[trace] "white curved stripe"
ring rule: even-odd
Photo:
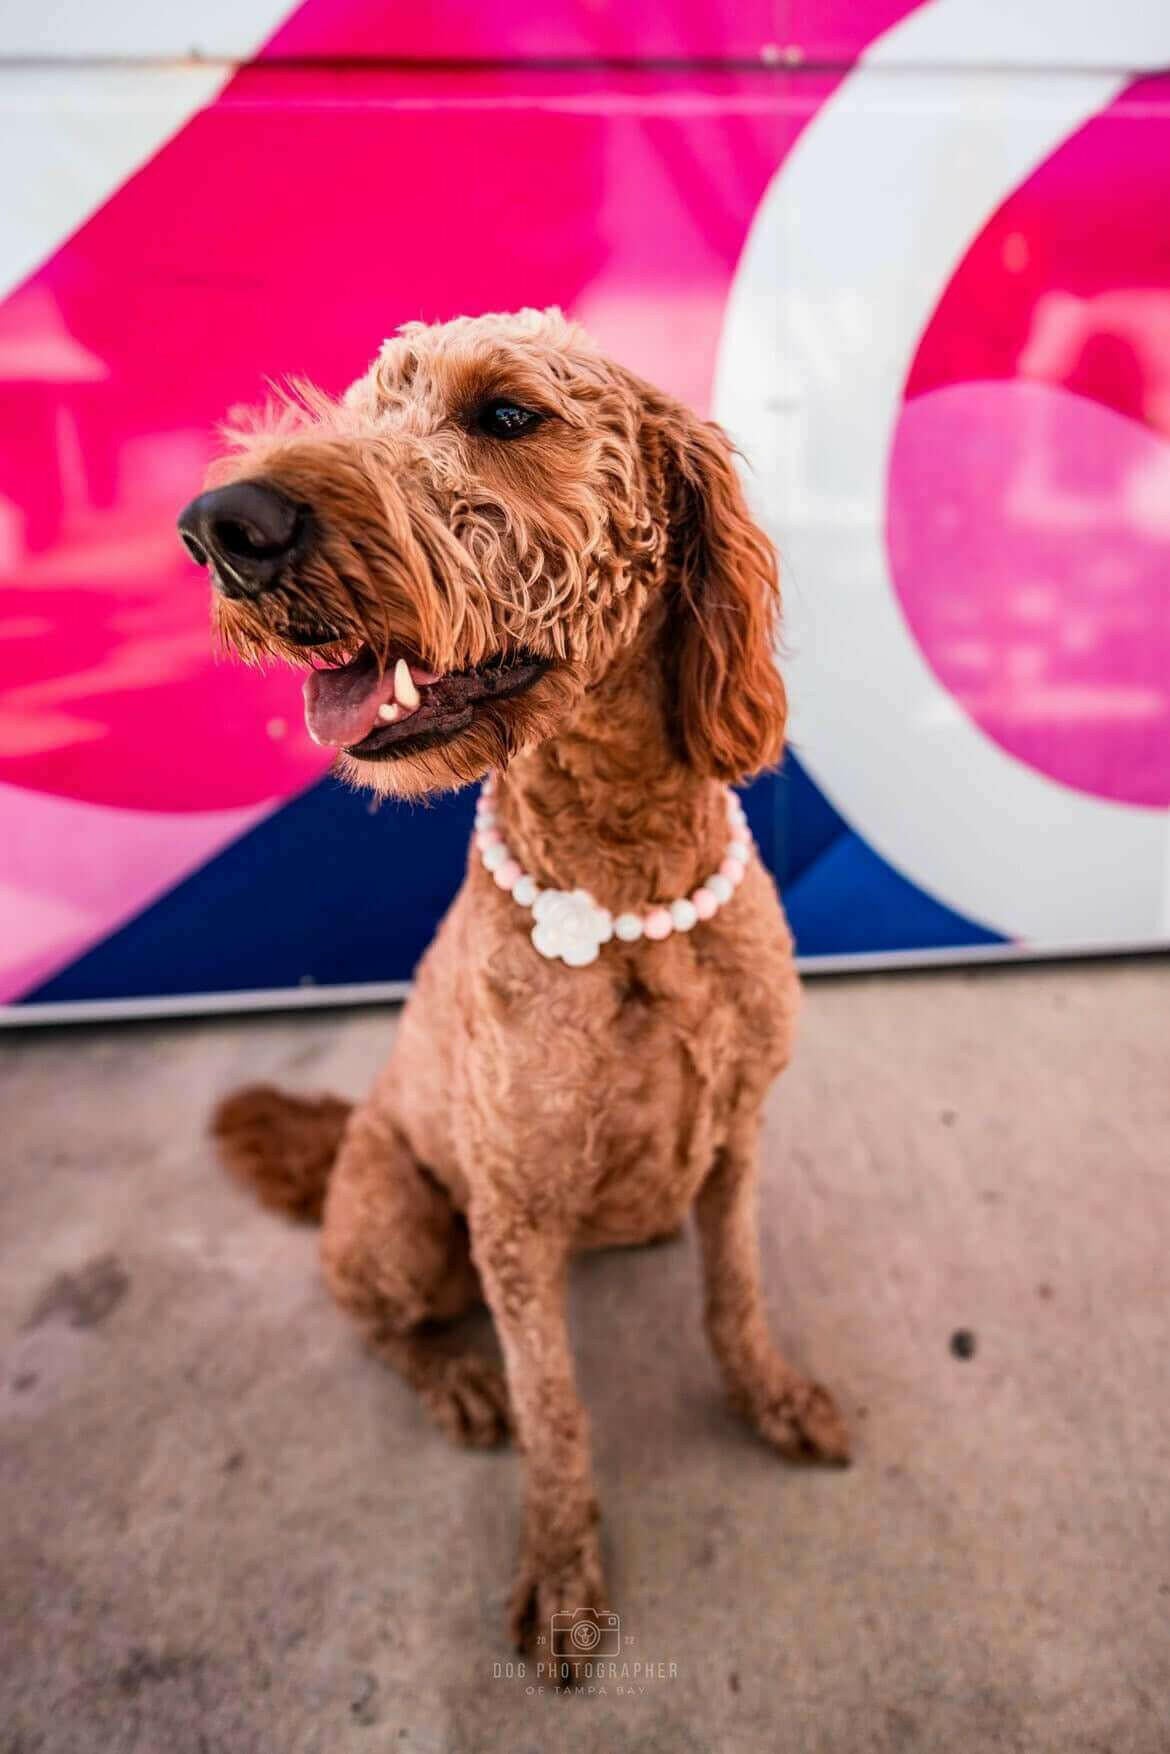
[[[1167,813],[1095,799],[1052,782],[1001,750],[966,717],[923,660],[893,592],[883,536],[887,471],[903,386],[920,337],[968,243],[1003,200],[1074,131],[1112,99],[1126,80],[1106,74],[1032,78],[940,72],[911,83],[884,68],[911,55],[947,65],[972,59],[982,42],[1002,41],[1004,9],[985,0],[935,0],[886,35],[812,121],[765,193],[737,271],[720,348],[714,408],[753,461],[747,490],[780,549],[788,582],[786,638],[796,751],[839,810],[886,859],[950,906],[1002,933],[1036,942],[1147,941],[1170,932],[1166,873]],[[1170,62],[1170,8],[1132,0],[1081,10],[1058,0],[1028,0],[1014,12],[1029,41],[1048,41],[1053,59],[1068,60],[1068,50],[1142,68]]]
[[[177,66],[0,66],[0,299],[21,283],[201,109],[211,102],[235,71],[229,63],[209,65],[192,61]],[[57,5],[23,1],[4,7],[0,28],[0,55],[82,53],[117,53],[122,46],[149,54],[151,45],[177,37],[184,17],[190,19],[177,52],[189,56],[198,42],[210,38],[206,5],[198,9],[199,23],[189,9],[168,5],[132,7],[75,0]],[[241,60],[251,57],[292,9],[292,0],[217,0],[215,12],[232,21],[231,33],[221,38]]]
[[[935,0],[917,10],[871,44],[861,59],[870,66],[983,67],[1090,69],[1136,72],[1166,66],[1168,16],[1160,0],[1062,0],[961,0]]]
[[[217,59],[230,62],[250,59],[278,23],[294,9],[296,0],[273,6],[270,0],[137,0],[19,0],[6,0],[0,15],[0,58],[19,57],[58,60],[111,59]]]
[[[227,75],[219,68],[61,70],[0,68],[0,164],[4,166],[0,189],[0,297],[6,296],[47,258],[193,115],[213,99]]]

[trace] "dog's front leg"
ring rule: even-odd
[[[734,1404],[783,1455],[843,1463],[849,1459],[849,1440],[845,1425],[828,1391],[796,1370],[779,1351],[769,1334],[761,1282],[756,1216],[758,1154],[755,1115],[738,1117],[697,1199],[696,1216],[701,1247],[707,1333]]]
[[[472,1202],[470,1214],[473,1252],[504,1354],[515,1426],[526,1468],[524,1521],[519,1570],[511,1602],[510,1630],[519,1649],[550,1651],[551,1616],[583,1608],[602,1611],[604,1591],[598,1531],[599,1514],[591,1477],[588,1422],[576,1389],[565,1309],[569,1237],[550,1228],[547,1210],[537,1218],[520,1204],[494,1198]]]

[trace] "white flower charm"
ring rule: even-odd
[[[587,890],[579,889],[570,892],[547,889],[539,894],[532,907],[535,924],[531,933],[532,943],[541,955],[550,959],[560,958],[569,967],[584,967],[596,960],[601,946],[613,937],[613,919],[609,911],[599,906]]]
[[[651,907],[643,913],[623,912],[615,918],[585,890],[544,890],[511,853],[499,826],[497,777],[492,774],[485,782],[477,805],[474,839],[483,867],[498,887],[535,916],[530,941],[543,957],[562,960],[569,967],[585,967],[597,960],[600,947],[612,939],[631,945],[644,939],[653,943],[686,932],[709,920],[729,901],[746,875],[752,858],[752,841],[743,808],[734,792],[727,792],[726,807],[730,835],[720,867],[689,895]]]

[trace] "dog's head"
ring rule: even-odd
[[[306,387],[231,434],[232,450],[178,521],[183,541],[215,583],[214,620],[222,642],[250,661],[275,656],[305,666],[305,720],[318,743],[336,748],[348,777],[382,791],[408,795],[465,784],[565,727],[622,654],[643,650],[681,758],[712,777],[738,779],[778,758],[785,702],[772,651],[778,598],[772,549],[749,517],[724,435],[606,359],[557,312],[525,312],[403,328],[338,403]]]

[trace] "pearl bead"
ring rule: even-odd
[[[717,912],[718,903],[716,898],[707,887],[699,887],[690,898],[699,920],[708,920]]]
[[[727,858],[731,860],[746,864],[750,857],[750,845],[747,840],[740,838],[734,838],[727,849]]]
[[[535,880],[531,875],[523,872],[512,888],[513,899],[522,906],[531,907],[537,898],[540,892]]]
[[[523,874],[521,867],[515,859],[508,858],[493,870],[494,881],[501,890],[508,891],[512,890]]]
[[[722,862],[718,873],[730,883],[733,889],[739,886],[745,874],[744,865],[729,857]]]
[[[697,922],[698,916],[695,906],[689,899],[681,898],[671,903],[669,911],[674,929],[681,932],[686,932],[692,929]]]
[[[495,812],[489,808],[481,806],[476,809],[476,824],[479,829],[490,829],[495,827],[497,823],[497,817]]]
[[[643,935],[643,923],[640,917],[629,912],[618,915],[614,922],[614,932],[617,938],[624,942],[635,942]]]
[[[492,846],[502,844],[502,836],[499,830],[493,827],[476,830],[476,841],[481,851],[485,851]]]
[[[651,940],[660,941],[668,937],[673,929],[673,922],[670,913],[664,908],[657,908],[650,911],[645,917],[643,923],[643,930],[646,937]]]
[[[482,860],[485,867],[489,872],[493,872],[507,861],[509,857],[508,851],[497,834],[495,840],[484,848],[482,855]]]
[[[722,872],[717,872],[706,880],[705,886],[721,905],[730,900],[733,892],[733,885]]]

